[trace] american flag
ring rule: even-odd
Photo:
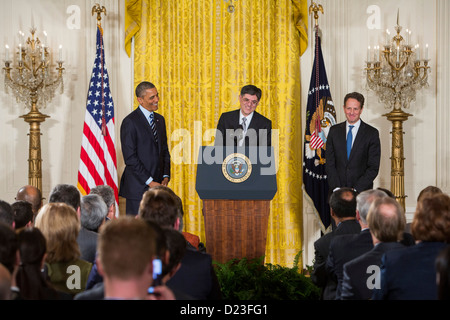
[[[105,61],[103,37],[103,31],[100,25],[97,25],[96,54],[87,97],[87,101],[81,148],[79,169],[78,174],[78,188],[83,195],[89,194],[91,188],[100,185],[108,185],[113,188],[116,200],[116,216],[118,212],[118,186],[117,165],[115,143],[114,105],[109,85],[108,73],[105,65]]]

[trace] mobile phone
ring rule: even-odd
[[[148,293],[153,293],[154,291],[154,287],[161,285],[162,279],[162,263],[161,259],[157,258],[155,259],[153,259],[153,282],[151,287],[150,288],[149,286]]]

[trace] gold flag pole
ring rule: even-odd
[[[324,13],[323,8],[321,4],[317,5],[314,1],[310,6],[309,9],[309,13],[310,15],[314,12],[315,27],[318,27],[318,21],[319,17],[318,12],[320,11],[323,15]]]

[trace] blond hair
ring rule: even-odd
[[[44,205],[39,212],[35,221],[35,227],[41,230],[47,241],[47,255],[46,262],[50,263],[59,262],[69,262],[79,259],[80,255],[80,250],[77,241],[80,228],[80,223],[76,212],[74,208],[64,203],[55,202]]]

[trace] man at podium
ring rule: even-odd
[[[215,146],[271,146],[271,139],[272,121],[255,111],[256,108],[260,101],[262,93],[261,89],[253,85],[245,85],[241,90],[239,97],[240,109],[224,113],[220,116],[217,127],[215,139]]]

